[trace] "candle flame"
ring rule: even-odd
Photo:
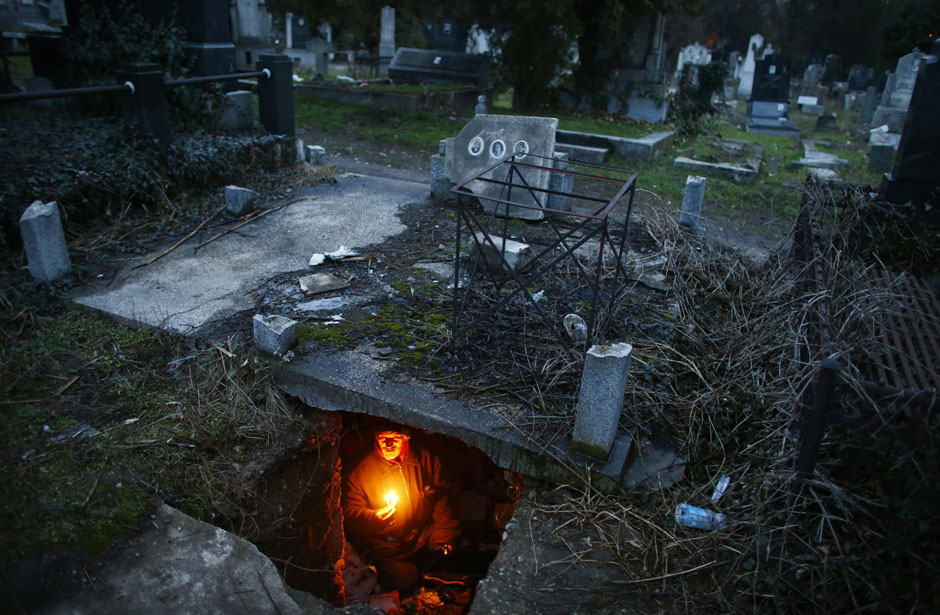
[[[387,507],[393,507],[397,504],[398,498],[397,494],[393,491],[391,491],[385,495],[385,499]]]

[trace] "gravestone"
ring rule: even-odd
[[[936,112],[940,107],[940,40],[933,44],[932,54],[922,60],[916,72],[916,82],[913,88],[893,172],[885,175],[881,188],[881,196],[892,203],[905,203],[909,201],[919,205],[931,201],[936,205],[940,200],[940,123]],[[937,207],[933,207],[933,216],[936,220]]]
[[[71,272],[71,265],[60,216],[56,202],[45,203],[37,200],[26,209],[20,218],[19,223],[29,270],[33,277],[44,282],[52,282]]]
[[[737,77],[740,79],[738,90],[738,95],[745,98],[750,98],[756,65],[756,55],[763,46],[764,40],[763,36],[759,34],[755,34],[749,38],[747,55]]]
[[[699,225],[700,212],[703,200],[706,183],[706,177],[688,175],[686,181],[684,194],[678,224],[686,227],[692,230],[696,230]]]
[[[182,21],[186,29],[189,41],[184,48],[192,63],[192,76],[232,73],[236,63],[235,50],[230,24],[230,2],[226,0],[193,0],[180,3]]]
[[[862,103],[858,118],[858,122],[861,124],[866,124],[871,123],[873,118],[875,105],[876,91],[874,86],[868,86],[862,100]]]
[[[221,106],[219,121],[220,129],[226,131],[240,131],[251,127],[253,123],[253,93],[246,90],[238,90],[225,93]]]
[[[815,63],[808,65],[804,72],[801,87],[801,91],[809,95],[815,95],[816,89],[820,82],[825,69],[824,65]]]
[[[782,56],[770,55],[756,63],[752,87],[752,94],[747,104],[747,116],[746,131],[751,133],[795,137],[799,137],[799,127],[788,117],[790,80]]]
[[[453,183],[458,184],[487,169],[516,152],[518,161],[527,163],[526,156],[532,154],[553,159],[558,120],[554,118],[492,115],[478,115],[469,121],[455,138],[446,139],[445,174]],[[485,197],[509,199],[522,204],[544,207],[547,201],[546,192],[530,193],[517,176],[510,187],[477,180],[466,185],[479,199],[485,211],[490,214],[507,215],[506,207]],[[549,189],[551,173],[547,170],[520,169],[526,184],[532,188]],[[545,217],[542,211],[510,206],[508,216],[538,221]],[[509,173],[508,164],[487,175],[493,179],[506,182]],[[533,159],[535,165],[548,166],[543,159]]]
[[[886,172],[891,170],[894,160],[895,155],[900,143],[901,135],[895,133],[875,131],[871,133],[869,143],[870,147],[869,164],[868,168],[875,171]]]
[[[887,123],[891,132],[900,132],[904,129],[905,118],[917,77],[920,61],[925,55],[915,48],[913,52],[902,57],[898,60],[895,72],[888,77],[881,103],[876,110],[872,123],[876,126]]]
[[[388,67],[389,78],[412,83],[455,82],[471,84],[483,89],[488,88],[488,75],[489,65],[487,56],[428,49],[403,48],[398,48]]]
[[[854,64],[850,70],[848,78],[848,90],[851,92],[863,92],[874,83],[874,78],[875,74],[873,68],[864,66],[859,64]]]
[[[821,80],[823,84],[830,85],[838,78],[839,56],[835,54],[828,54],[825,58],[823,75]]]
[[[386,6],[381,9],[379,56],[382,58],[392,58],[395,54],[395,8]]]
[[[676,71],[676,79],[680,78],[686,65],[704,66],[710,64],[712,60],[712,53],[708,48],[698,43],[694,43],[681,49],[678,56]]]
[[[624,342],[610,345],[593,346],[589,349],[585,357],[579,397],[577,402],[575,426],[571,444],[572,449],[599,459],[607,459],[615,441],[624,398],[633,346]]]

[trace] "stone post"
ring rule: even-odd
[[[192,75],[197,76],[231,73],[236,63],[236,51],[230,24],[230,0],[188,0],[179,3],[181,20],[187,31],[189,41],[184,48],[192,60]]]
[[[71,264],[59,213],[56,202],[44,203],[37,200],[30,205],[22,215],[19,222],[30,273],[35,278],[44,282],[52,282],[69,273],[71,269]]]
[[[380,58],[392,58],[395,54],[395,8],[386,6],[381,9],[380,37],[379,52]]]
[[[270,78],[261,77],[258,81],[259,115],[261,123],[265,129],[272,133],[290,136],[295,136],[295,125],[292,76],[293,70],[292,62],[287,55],[260,55],[257,65],[258,70],[268,69],[271,73]]]
[[[867,124],[871,123],[874,114],[876,91],[874,86],[868,86],[864,96],[861,109],[859,113],[858,120],[859,124]]]
[[[603,460],[607,459],[615,441],[624,398],[632,349],[632,345],[625,343],[618,343],[611,345],[596,345],[591,347],[586,355],[576,413],[576,420],[571,445],[572,450]]]
[[[478,115],[487,114],[486,101],[486,95],[479,95],[477,98],[477,102],[474,108],[474,114]]]
[[[122,105],[124,128],[152,136],[157,139],[163,148],[168,147],[171,137],[171,131],[164,76],[158,64],[150,63],[131,63],[123,65],[118,73],[118,82],[130,81],[134,87],[134,92],[123,96]]]
[[[678,223],[692,230],[696,230],[699,225],[700,212],[704,195],[706,180],[704,176],[687,176],[685,191]]]

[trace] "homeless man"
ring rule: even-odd
[[[439,459],[419,446],[411,445],[409,433],[405,429],[382,426],[375,430],[374,448],[347,477],[343,505],[347,535],[358,550],[376,566],[383,588],[406,592],[417,586],[421,572],[426,572],[440,556],[449,554],[458,535],[458,523],[448,501]]]

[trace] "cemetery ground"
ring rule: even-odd
[[[639,171],[639,205],[631,233],[636,251],[662,279],[634,285],[617,305],[617,330],[636,349],[624,419],[638,426],[638,436],[667,443],[689,460],[682,480],[672,487],[601,493],[586,480],[558,486],[527,481],[521,492],[516,524],[533,535],[532,549],[500,555],[490,573],[506,577],[510,592],[535,612],[829,612],[934,610],[939,598],[932,592],[937,564],[936,449],[905,450],[837,428],[830,429],[803,504],[793,505],[790,488],[795,450],[794,403],[810,369],[792,356],[807,295],[798,291],[787,258],[789,233],[805,188],[802,170],[789,168],[804,152],[799,140],[745,134],[742,115],[731,111],[703,136],[679,140],[651,163],[609,157],[608,166]],[[161,204],[113,209],[85,221],[74,209],[67,225],[74,277],[49,289],[29,280],[22,254],[7,248],[0,299],[3,472],[3,602],[29,611],[50,597],[93,585],[102,560],[155,520],[155,502],[165,501],[187,513],[251,537],[252,478],[306,429],[329,421],[276,390],[267,363],[255,356],[247,336],[250,314],[222,324],[212,341],[126,327],[67,303],[66,291],[83,280],[112,275],[129,259],[185,236],[221,206],[220,183],[201,188],[191,179]],[[499,406],[512,427],[547,442],[571,430],[580,366],[576,353],[555,343],[532,344],[504,335],[460,366],[448,355],[447,285],[413,264],[451,257],[454,211],[435,202],[409,207],[401,217],[407,231],[324,270],[386,291],[385,301],[343,312],[344,323],[314,318],[302,323],[300,348],[371,348],[370,355],[452,394]],[[328,180],[350,163],[361,173],[398,178],[429,175],[428,157],[469,118],[464,114],[430,113],[420,116],[358,108],[297,97],[297,118],[306,144],[323,144],[338,167],[262,167],[261,157],[236,170],[240,184],[271,196],[267,206],[281,205],[309,184]],[[763,144],[764,162],[754,185],[709,177],[703,210],[705,237],[681,231],[673,221],[688,173],[671,163],[682,152],[709,153],[717,135]],[[836,311],[852,317],[838,336],[839,347],[856,350],[865,345],[865,315],[852,311],[864,291],[852,272],[860,257],[835,241],[826,258],[846,281],[831,298]],[[857,187],[812,188],[845,192],[856,202],[864,202],[864,185],[876,182],[865,161],[866,138],[849,114],[834,130],[811,137],[853,164],[842,176]],[[733,521],[725,530],[709,532],[677,527],[672,514],[680,501],[715,508]],[[278,289],[295,279],[296,271],[258,287],[258,303],[288,301]],[[578,129],[609,133],[619,122],[609,116],[580,116]],[[716,504],[708,499],[721,475],[731,476],[731,486]],[[53,160],[67,159],[69,129],[62,125]],[[515,234],[538,236],[531,223],[512,222]],[[794,119],[808,134],[815,117]],[[568,585],[575,570],[596,571]]]

